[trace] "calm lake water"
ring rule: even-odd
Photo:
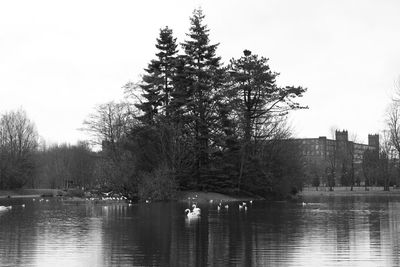
[[[351,266],[400,266],[400,198],[388,198],[382,197],[354,197],[316,198],[311,200],[304,207],[301,203],[283,202],[255,202],[245,211],[239,211],[237,203],[231,203],[228,210],[224,209],[218,212],[215,204],[200,205],[202,212],[201,218],[189,221],[185,218],[184,211],[189,205],[184,203],[154,203],[129,206],[67,205],[52,199],[48,202],[34,202],[30,199],[1,199],[0,205],[13,205],[12,210],[0,212],[0,266]]]

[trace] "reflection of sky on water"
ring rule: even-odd
[[[84,266],[101,266],[103,263],[103,243],[101,230],[102,218],[89,218],[84,221],[73,218],[60,218],[60,221],[55,220],[43,225],[37,229],[37,233],[35,263],[36,266]]]
[[[157,203],[129,206],[121,205],[108,206],[94,205],[64,205],[55,201],[48,203],[26,203],[26,208],[17,207],[0,214],[0,266],[108,266],[113,265],[146,266],[277,266],[395,266],[400,264],[398,256],[400,249],[399,237],[400,202],[382,198],[364,201],[356,198],[331,199],[322,203],[318,198],[305,206],[295,203],[285,202],[267,203],[257,202],[245,212],[233,209],[217,211],[216,205],[211,204],[203,205],[201,217],[192,219],[185,218],[184,211],[187,205],[180,203]]]
[[[299,243],[294,249],[293,253],[288,257],[293,259],[291,266],[391,266],[398,266],[398,248],[394,252],[392,243],[398,243],[397,230],[391,228],[389,224],[397,226],[399,219],[400,204],[391,202],[389,204],[385,201],[371,206],[369,203],[351,202],[345,202],[331,207],[338,210],[329,209],[324,212],[324,216],[317,216],[313,210],[305,210],[308,214],[307,219],[315,215],[314,220],[308,220],[303,225],[303,236],[299,239]],[[392,206],[398,206],[396,209]]]

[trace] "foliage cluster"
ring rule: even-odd
[[[163,199],[172,197],[176,189],[192,189],[236,193],[245,192],[266,196],[275,196],[282,197],[301,188],[302,167],[297,149],[283,140],[290,137],[290,131],[286,124],[286,115],[292,110],[303,108],[296,100],[307,90],[301,87],[289,86],[281,87],[275,82],[279,74],[270,69],[267,58],[260,57],[245,49],[242,57],[230,60],[229,64],[224,66],[216,53],[219,44],[211,44],[209,38],[209,29],[204,23],[204,16],[201,10],[195,10],[190,20],[190,26],[186,41],[180,44],[181,51],[172,30],[167,27],[161,29],[156,44],[157,53],[154,59],[150,61],[141,80],[137,83],[128,83],[124,87],[128,99],[123,103],[108,103],[100,106],[85,122],[85,129],[94,134],[93,142],[102,147],[101,156],[104,161],[102,165],[105,182],[135,193],[142,198]]]
[[[35,157],[36,161],[35,176],[33,187],[37,188],[66,189],[80,187],[89,188],[95,186],[96,182],[95,173],[97,159],[96,154],[92,152],[88,144],[83,142],[81,142],[76,145],[53,145],[49,147],[43,146],[38,149]]]
[[[148,65],[142,78],[138,83],[129,83],[124,86],[126,101],[118,103],[111,102],[100,105],[84,122],[84,129],[92,134],[91,143],[100,151],[92,152],[88,144],[82,143],[74,146],[62,145],[38,148],[38,138],[33,125],[22,111],[7,113],[0,118],[0,189],[17,188],[25,185],[32,187],[65,188],[71,187],[88,188],[98,187],[102,190],[114,190],[134,198],[160,200],[173,198],[178,190],[187,189],[204,190],[231,193],[246,193],[267,196],[283,197],[301,188],[303,172],[298,151],[284,140],[290,137],[290,131],[286,124],[286,116],[290,111],[303,108],[296,100],[304,94],[305,88],[294,86],[278,86],[276,80],[279,74],[270,69],[267,58],[258,56],[246,49],[240,58],[230,60],[225,66],[217,54],[218,44],[211,44],[202,9],[193,11],[186,39],[180,45],[169,27],[162,28],[156,42],[157,53]]]
[[[35,167],[35,154],[38,143],[38,137],[36,129],[33,123],[29,119],[23,110],[18,110],[16,111],[6,112],[0,116],[0,189],[14,189],[19,188],[27,184],[32,184],[33,182]]]

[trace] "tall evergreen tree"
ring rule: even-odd
[[[273,123],[276,118],[285,115],[290,110],[302,108],[294,99],[301,96],[307,90],[301,87],[295,87],[291,86],[283,87],[276,86],[276,78],[279,74],[271,71],[268,64],[268,59],[254,55],[248,50],[244,50],[244,55],[240,58],[231,60],[229,68],[231,88],[235,93],[236,97],[232,98],[237,102],[237,113],[239,116],[239,121],[241,126],[242,150],[240,173],[238,180],[238,188],[240,189],[241,180],[243,175],[245,161],[248,161],[251,153],[250,148],[252,147],[256,148],[255,142],[259,137],[267,138],[278,124]],[[271,122],[273,126],[268,127]]]
[[[160,34],[157,40],[156,48],[158,49],[158,53],[156,53],[156,59],[152,60],[145,71],[148,73],[143,76],[143,81],[140,86],[143,91],[142,97],[146,100],[136,106],[144,112],[141,118],[143,122],[150,124],[154,123],[156,114],[162,114],[169,118],[169,108],[172,90],[173,90],[173,79],[175,71],[177,49],[176,38],[174,38],[172,30],[167,27],[160,30]]]
[[[201,9],[198,9],[193,11],[193,15],[190,19],[191,24],[188,35],[189,39],[182,44],[185,54],[183,57],[184,65],[184,80],[186,92],[186,105],[185,103],[186,113],[194,123],[191,125],[195,139],[195,154],[196,159],[195,174],[199,186],[201,182],[202,177],[207,171],[210,152],[210,146],[213,124],[216,119],[216,93],[222,81],[222,75],[220,65],[220,57],[216,57],[216,50],[219,44],[210,44],[209,37],[209,31],[207,27],[203,22],[205,17]]]

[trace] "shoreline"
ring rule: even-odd
[[[353,187],[353,191],[350,190],[350,187],[333,187],[334,191],[329,191],[329,187],[319,187],[317,191],[315,187],[308,187],[303,189],[303,191],[299,192],[299,197],[304,197],[302,198],[319,196],[326,197],[334,197],[339,196],[337,197],[356,196],[400,196],[400,189],[395,189],[391,186],[389,191],[384,191],[382,187],[368,187],[368,191],[365,191],[365,187]]]
[[[329,191],[329,187],[319,187],[317,191],[315,187],[305,187],[302,191],[297,194],[296,198],[323,197],[337,197],[360,196],[375,196],[396,197],[400,197],[400,189],[390,187],[390,191],[384,191],[382,187],[368,187],[368,191],[365,191],[365,187],[354,187],[352,192],[349,187],[333,187],[334,191]],[[215,203],[224,202],[234,202],[256,200],[265,200],[261,198],[246,196],[232,196],[225,194],[213,192],[191,191],[179,191],[174,201],[181,202],[193,202],[201,204],[213,202]],[[28,198],[51,197],[55,197],[62,196],[62,190],[56,189],[21,189],[17,190],[0,190],[0,199],[11,198]],[[84,201],[85,197],[80,198]]]
[[[215,203],[224,202],[224,203],[229,202],[247,201],[259,199],[259,198],[244,196],[230,196],[225,194],[213,192],[189,191],[178,191],[175,201],[180,202],[188,202],[188,201],[202,204],[207,203],[211,201]],[[62,190],[56,189],[21,189],[17,190],[0,190],[0,199],[9,198],[28,198],[51,197],[56,197],[61,196]],[[70,197],[70,200],[74,202],[79,202],[78,199],[82,201],[86,199],[85,197]]]
[[[60,195],[62,191],[63,190],[55,189],[19,189],[17,190],[0,190],[0,199],[7,198],[29,198],[48,197],[55,197]]]

